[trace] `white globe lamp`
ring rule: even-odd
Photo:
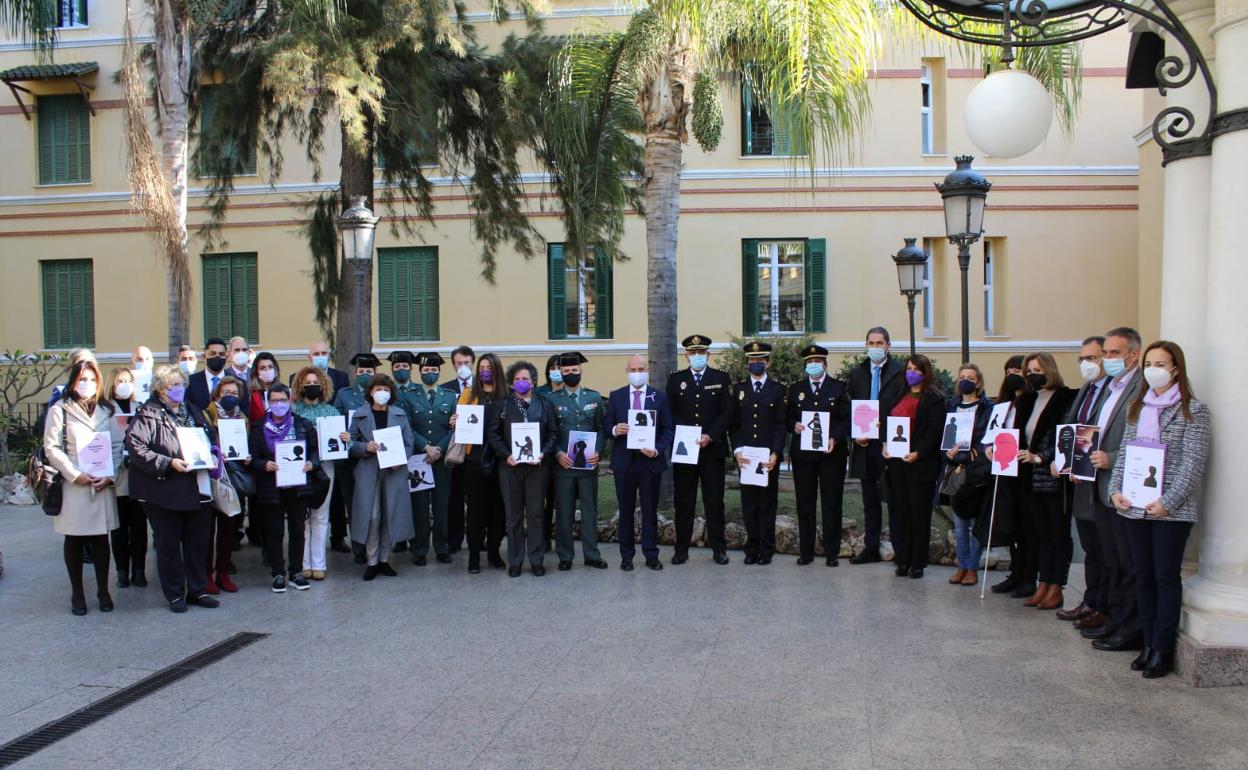
[[[1050,96],[1041,83],[1029,73],[1012,69],[1002,69],[992,73],[973,89],[965,104],[965,122],[969,137],[974,145],[988,155],[999,158],[1014,158],[1030,152],[1044,141],[1052,121],[1052,106]]]

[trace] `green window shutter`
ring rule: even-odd
[[[227,339],[233,336],[242,336],[252,343],[258,341],[258,304],[257,255],[253,253],[203,255],[204,338],[217,336]]]
[[[377,302],[379,322],[379,336],[382,341],[437,340],[440,335],[438,251],[436,247],[380,248],[377,265]]]
[[[377,277],[377,299],[379,322],[379,336],[381,340],[393,340],[398,339],[396,330],[397,316],[395,308],[396,300],[395,295],[396,291],[395,268],[396,259],[392,249],[379,249],[376,269]]]
[[[806,244],[805,269],[806,333],[827,332],[826,283],[826,239],[809,239]]]
[[[90,182],[90,115],[88,107],[80,95],[72,95],[39,97],[37,103],[39,159],[39,184],[56,184]]]
[[[41,262],[43,307],[44,346],[48,348],[93,347],[95,343],[93,267],[91,260],[66,260]]]
[[[743,336],[749,336],[758,334],[759,302],[758,273],[758,239],[743,239],[742,252],[743,326]]]
[[[422,326],[416,339],[437,340],[440,336],[439,322],[440,320],[438,252],[436,247],[424,247],[416,251],[422,269],[419,274],[421,278],[420,284],[416,289],[421,293],[423,310],[422,319]]]
[[[565,276],[566,260],[563,244],[551,243],[548,247],[548,339],[565,339],[567,335],[566,308],[566,280]]]
[[[219,109],[221,86],[206,86],[201,89],[200,108],[200,137],[201,145],[208,138],[206,153],[201,149],[199,168],[195,171],[199,177],[210,176],[214,164],[230,164],[235,175],[252,175],[256,173],[256,152],[254,147],[241,151],[233,141],[211,141],[217,129],[216,122]]]
[[[596,247],[595,266],[595,284],[596,338],[603,339],[610,339],[614,337],[613,326],[613,262],[602,247]]]

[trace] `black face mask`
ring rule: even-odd
[[[1038,391],[1043,389],[1047,383],[1048,379],[1047,375],[1039,373],[1032,373],[1027,375],[1027,382],[1032,388],[1034,390]]]
[[[318,384],[314,385],[306,385],[303,389],[303,394],[305,398],[312,400],[318,400],[322,393],[322,386]]]
[[[206,367],[210,372],[218,373],[222,371],[226,364],[226,358],[222,356],[213,356],[205,358]]]
[[[1018,374],[1010,373],[1004,378],[1003,385],[1006,392],[1010,393],[1014,393],[1024,388],[1026,383],[1022,376]]]
[[[563,375],[563,382],[567,387],[576,388],[581,383],[582,375],[577,373]]]

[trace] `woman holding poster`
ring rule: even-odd
[[[145,565],[148,543],[146,518],[139,503],[129,496],[128,474],[123,455],[123,462],[116,470],[115,484],[117,496],[118,527],[110,533],[113,558],[116,569],[118,588],[126,588],[132,584],[137,587],[146,587]],[[130,368],[123,366],[113,369],[108,378],[107,394],[114,412],[114,420],[123,434],[130,418],[138,406],[134,373]]]
[[[930,359],[919,353],[907,360],[904,374],[907,390],[890,412],[890,416],[908,418],[911,426],[910,452],[901,457],[889,454],[888,442],[884,442],[883,450],[890,493],[889,512],[889,528],[895,555],[895,574],[899,577],[922,578],[928,559],[930,528],[935,487],[941,464],[940,444],[945,412],[944,400],[935,387],[934,372]]]
[[[71,585],[71,610],[74,615],[86,615],[87,609],[82,575],[84,547],[89,547],[95,571],[98,603],[101,611],[110,612],[114,606],[108,588],[109,558],[109,532],[118,526],[116,493],[114,485],[115,469],[121,468],[122,433],[116,422],[113,409],[106,398],[100,399],[102,378],[94,359],[83,359],[71,366],[68,382],[62,396],[47,412],[43,443],[48,461],[59,473],[63,490],[63,501],[60,513],[53,518],[54,531],[64,536],[63,555]]]
[[[488,442],[480,445],[466,445],[463,465],[467,508],[468,572],[475,574],[480,573],[480,554],[484,549],[489,567],[499,569],[506,566],[498,552],[505,533],[504,505],[498,477],[497,460]],[[493,354],[484,354],[478,359],[471,387],[462,390],[458,400],[459,405],[479,405],[485,407],[485,424],[489,423],[490,413],[506,390],[501,382],[503,370],[500,360]],[[452,417],[453,425],[458,417]]]
[[[410,540],[416,534],[411,513],[411,497],[406,463],[398,466],[382,468],[377,458],[381,446],[374,439],[374,432],[393,426],[400,427],[404,453],[410,456],[413,450],[413,440],[408,416],[402,409],[391,405],[397,400],[398,388],[394,380],[383,373],[371,377],[363,392],[368,408],[356,409],[348,427],[348,435],[341,437],[350,442],[350,456],[359,460],[355,465],[350,527],[352,540],[364,545],[367,563],[363,579],[371,582],[378,574],[393,576],[398,575],[389,562],[394,542]]]
[[[1143,374],[1146,385],[1129,405],[1122,449],[1117,455],[1109,489],[1117,513],[1128,520],[1127,535],[1136,570],[1136,589],[1145,647],[1130,666],[1148,678],[1165,677],[1173,668],[1182,596],[1181,564],[1186,543],[1198,515],[1197,494],[1206,464],[1210,442],[1210,412],[1206,405],[1194,397],[1188,378],[1183,350],[1174,342],[1157,341],[1147,347],[1143,356]],[[1164,459],[1160,468],[1148,464],[1149,453],[1159,449]],[[1159,494],[1154,500],[1143,505],[1142,498]],[[1133,462],[1133,453],[1144,461]]]
[[[946,406],[947,414],[971,412],[974,416],[973,430],[969,447],[956,446],[946,451],[942,480],[953,474],[962,475],[961,485],[949,501],[954,513],[957,570],[949,580],[950,584],[973,586],[978,583],[978,567],[984,546],[974,537],[976,519],[987,510],[990,492],[990,475],[989,461],[982,447],[983,437],[988,426],[993,404],[984,392],[982,372],[976,363],[963,363],[958,372],[957,394],[949,399]]]
[[[320,469],[329,484],[324,499],[317,506],[309,508],[304,540],[303,577],[322,581],[327,574],[326,553],[329,525],[329,512],[333,496],[337,461],[321,459]],[[319,418],[337,418],[342,416],[331,403],[333,396],[333,386],[325,370],[315,366],[307,366],[298,372],[294,380],[295,397],[294,413],[315,426]]]
[[[213,508],[210,512],[210,530],[207,561],[208,577],[206,589],[210,594],[218,594],[221,590],[232,594],[239,589],[230,576],[231,557],[237,533],[236,525],[226,513]],[[212,393],[205,414],[212,425],[219,428],[221,420],[237,420],[248,431],[251,424],[242,403],[243,382],[230,375],[224,375]],[[222,459],[228,476],[241,500],[250,497],[249,490],[254,490],[254,482],[251,477],[250,459],[230,459],[233,453],[224,450]]]

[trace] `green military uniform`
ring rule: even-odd
[[[583,556],[586,562],[602,561],[597,544],[597,518],[598,468],[565,468],[556,461],[553,470],[555,493],[555,550],[561,564],[574,561],[573,522],[576,503],[579,498],[582,515],[581,537]],[[576,449],[569,450],[570,431],[587,431],[597,435],[595,453],[601,455],[605,439],[603,431],[604,405],[602,394],[585,386],[572,389],[566,385],[562,389],[547,394],[544,399],[555,408],[559,437],[556,451],[565,452],[576,461]]]
[[[452,437],[450,418],[455,413],[458,397],[435,384],[427,386],[422,384],[400,394],[402,407],[408,415],[413,434],[414,451],[421,453],[431,444],[441,449],[443,457],[432,465],[435,487],[431,489],[412,493],[412,510],[416,532],[413,556],[418,559],[427,556],[430,542],[430,518],[432,513],[432,536],[434,552],[440,557],[449,557],[447,530],[447,513],[450,489],[450,471],[444,459]],[[441,356],[435,353],[422,353],[416,358],[419,366],[442,365]]]

